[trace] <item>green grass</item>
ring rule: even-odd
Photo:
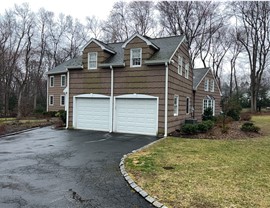
[[[126,161],[126,166],[127,170],[135,180],[142,187],[153,196],[156,196],[159,200],[169,207],[197,207],[201,208],[224,207],[270,207],[270,136],[266,137],[242,140],[209,140],[168,138],[159,142],[148,149],[132,155]],[[266,126],[270,124],[270,116],[257,116],[252,119],[263,131],[270,133]]]

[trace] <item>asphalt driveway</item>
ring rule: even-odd
[[[102,132],[75,130],[54,130],[49,127],[39,129],[8,137],[0,138],[0,208],[18,207],[49,208],[53,207],[62,208],[74,207],[117,208],[142,208],[153,207],[137,194],[132,191],[122,176],[118,167],[122,155],[156,140],[156,137],[125,134],[111,134]]]

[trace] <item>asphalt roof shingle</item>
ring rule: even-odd
[[[82,66],[82,57],[80,56],[77,57],[64,62],[61,64],[55,67],[51,70],[48,71],[47,74],[56,74],[63,73],[67,72],[67,67],[78,67]]]
[[[209,66],[208,68],[199,68],[193,69],[193,89],[197,90],[196,89],[201,81],[208,72],[210,70]]]

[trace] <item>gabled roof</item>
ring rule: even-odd
[[[122,48],[125,48],[127,44],[131,41],[136,37],[140,38],[141,39],[145,42],[146,42],[147,45],[151,46],[157,50],[159,50],[159,47],[152,42],[151,39],[148,38],[143,36],[136,33],[133,35],[125,42],[124,43],[122,46]]]
[[[207,68],[199,68],[193,69],[193,89],[196,90],[197,90],[197,88],[207,74],[210,69],[209,67]]]
[[[109,46],[101,41],[100,41],[96,39],[92,38],[89,42],[86,43],[82,50],[84,50],[87,46],[93,42],[100,46],[102,49],[103,50],[108,52],[112,54],[113,54],[117,53]]]
[[[82,57],[80,56],[75,58],[74,58],[67,61],[57,66],[51,70],[50,70],[46,73],[49,75],[64,73],[66,73],[67,72],[67,68],[81,68],[82,66]]]

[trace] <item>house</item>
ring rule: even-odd
[[[82,56],[68,61],[56,67],[48,72],[48,111],[63,109],[67,109],[67,128],[85,129],[105,131],[154,135],[161,134],[165,135],[178,129],[185,120],[192,117],[193,83],[193,72],[191,68],[188,47],[184,36],[175,36],[159,38],[151,38],[135,34],[124,42],[112,43],[107,44],[96,39],[92,39],[83,47]],[[63,82],[65,76],[66,80],[66,86],[65,88]]]
[[[193,69],[193,76],[194,74],[193,83],[193,91],[194,113],[194,117],[199,121],[200,121],[202,117],[201,116],[206,108],[211,107],[213,111],[213,115],[219,115],[221,111],[221,98],[222,94],[218,83],[214,76],[212,71],[211,68],[195,68],[197,69]]]

